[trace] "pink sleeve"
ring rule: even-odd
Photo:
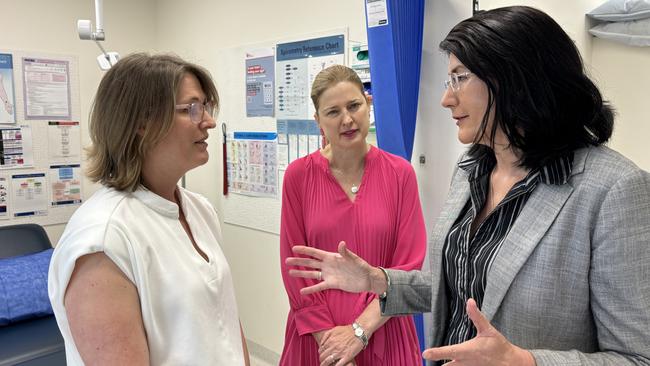
[[[400,195],[399,218],[396,249],[390,264],[390,269],[409,270],[417,270],[421,269],[426,253],[426,231],[420,202],[416,177],[413,169],[408,163],[403,172],[403,184],[400,185],[401,189]]]
[[[400,204],[398,208],[399,211],[397,241],[394,253],[386,268],[408,271],[421,269],[426,253],[426,231],[420,201],[416,177],[413,169],[410,164],[406,163],[399,176],[396,186],[400,191],[395,194],[398,194]],[[378,296],[373,293],[367,293],[365,300],[366,307]]]
[[[305,178],[305,159],[300,159],[289,166],[284,175],[282,198],[280,239],[280,256],[283,281],[288,295],[290,306],[295,315],[296,326],[299,336],[328,329],[335,326],[323,293],[304,296],[299,293],[301,288],[315,284],[315,280],[291,277],[288,273],[289,267],[284,263],[287,257],[293,256],[291,249],[294,245],[308,245],[306,237],[302,212],[302,206],[303,196],[301,187],[303,187]]]

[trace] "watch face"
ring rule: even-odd
[[[363,330],[361,328],[357,328],[354,330],[355,336],[360,337],[363,335]]]

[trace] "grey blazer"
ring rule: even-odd
[[[567,185],[538,184],[506,238],[490,269],[481,310],[497,329],[511,342],[532,352],[538,365],[650,365],[650,175],[616,152],[605,147],[592,147],[576,151],[572,173]],[[446,235],[470,195],[466,172],[456,168],[446,203],[432,233],[429,245],[430,273],[388,270],[391,281],[386,300],[381,303],[384,314],[389,315],[429,312],[433,314],[433,324],[430,334],[433,344],[427,346],[440,346],[444,336],[448,309],[442,264],[442,250]]]

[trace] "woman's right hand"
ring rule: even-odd
[[[304,255],[312,258],[296,257],[290,257],[286,259],[286,264],[292,266],[299,266],[314,269],[312,270],[303,270],[291,269],[289,272],[290,276],[320,280],[318,284],[300,289],[301,294],[305,295],[329,289],[339,289],[344,291],[356,293],[370,291],[381,293],[386,290],[386,284],[385,277],[380,269],[371,266],[365,261],[354,253],[348,250],[344,241],[340,241],[337,253],[324,251],[316,248],[304,246],[295,246],[291,249],[295,255]]]

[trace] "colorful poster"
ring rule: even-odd
[[[45,173],[35,173],[31,174],[19,174],[11,176],[13,212],[13,217],[36,216],[47,215],[47,203],[48,201],[46,193],[46,177]]]
[[[253,196],[276,197],[278,192],[277,175],[277,134],[262,132],[236,132],[228,138],[227,166],[228,172],[229,192],[231,192]]]
[[[73,121],[48,121],[48,136],[49,156],[50,160],[55,160],[63,158],[80,158],[81,152],[81,142],[79,122]]]
[[[1,137],[0,144],[0,169],[11,169],[27,167],[32,167],[34,163],[33,156],[33,145],[31,127],[24,125],[19,127],[5,128],[0,128]]]
[[[69,165],[50,165],[50,172],[51,200],[51,206],[78,204],[82,203],[81,190],[81,168],[80,164],[73,164]]]
[[[274,90],[275,84],[274,61],[273,48],[265,48],[263,49],[250,50],[246,52],[246,109],[247,117],[254,117],[265,116],[272,117],[274,114]]]
[[[57,119],[67,120],[71,119],[71,115],[69,65],[68,61],[45,59],[23,58],[25,117],[28,120]]]
[[[0,53],[0,124],[16,124],[15,105],[14,83],[13,74],[13,60],[11,54]]]

